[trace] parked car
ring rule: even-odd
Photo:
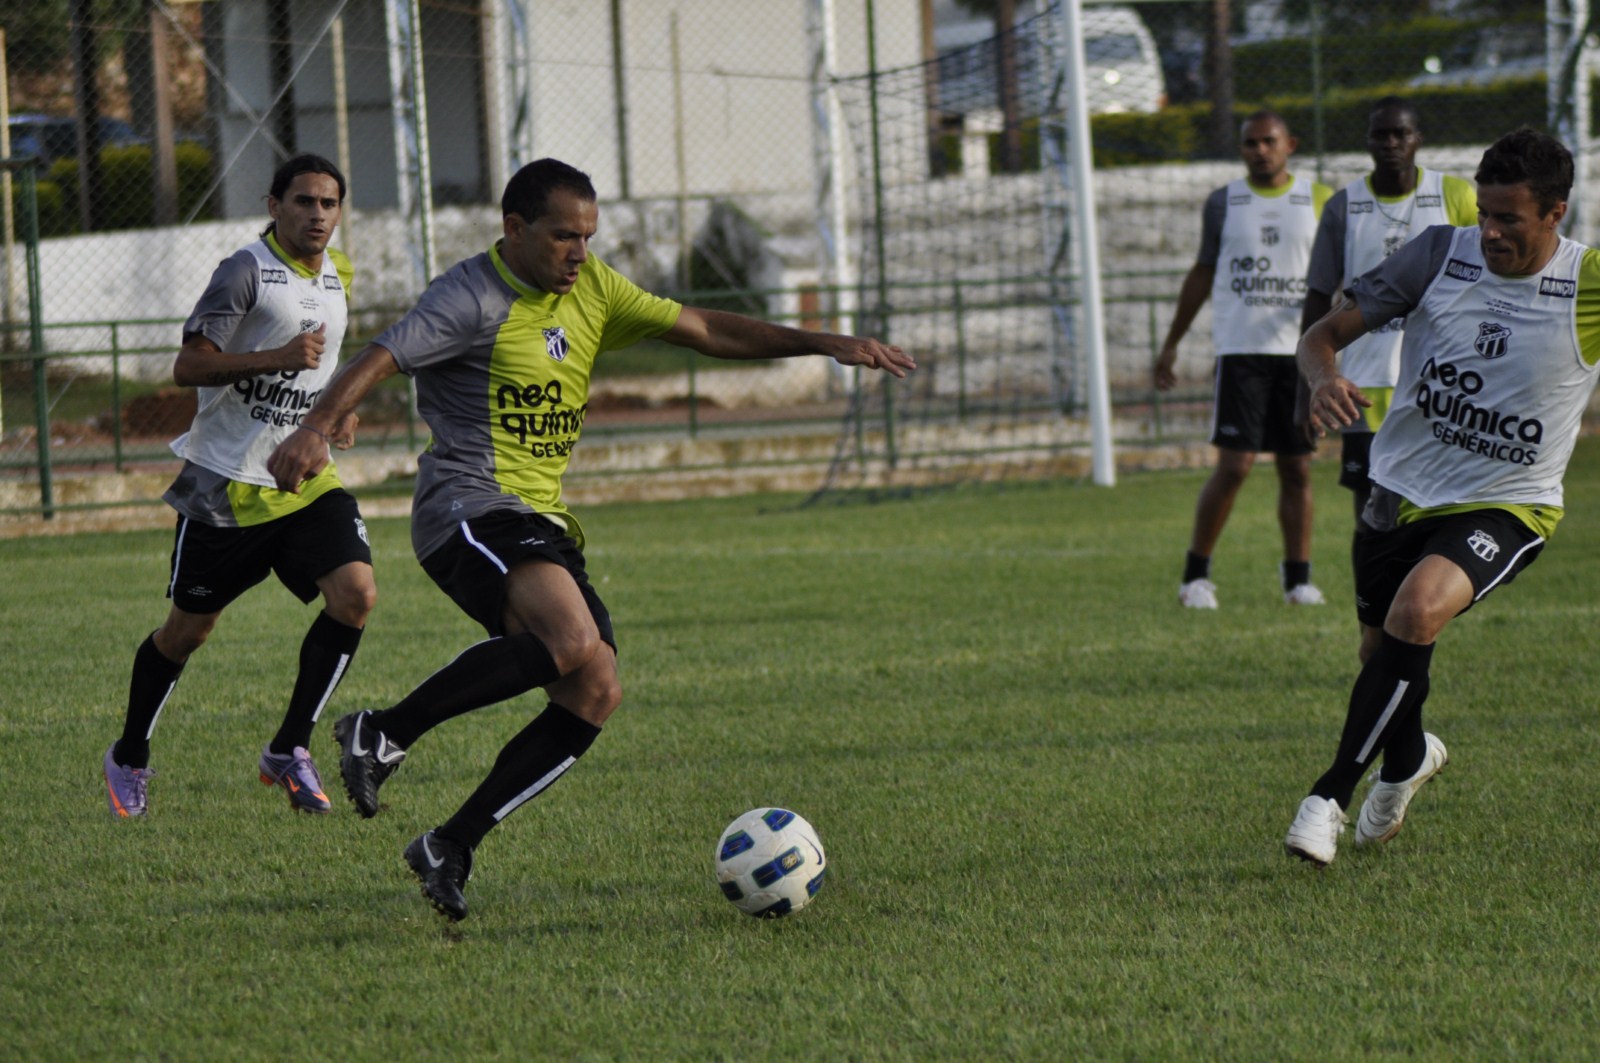
[[[1090,113],[1153,112],[1166,103],[1165,77],[1155,40],[1137,12],[1129,6],[1085,6],[1082,11],[1088,101]],[[937,75],[941,110],[948,114],[968,114],[998,107],[993,21],[969,19],[935,28],[935,39],[938,52]],[[1023,93],[1048,90],[1049,82],[1044,45],[1035,34],[1026,33],[1029,22],[1021,22],[1018,28],[1016,60]]]
[[[40,169],[46,169],[59,158],[77,156],[78,119],[72,116],[54,116],[28,113],[12,115],[9,120],[12,157],[31,155],[40,159]],[[102,116],[99,120],[101,147],[125,147],[148,142],[128,122],[112,117]]]
[[[1546,32],[1544,23],[1510,23],[1477,29],[1466,35],[1441,56],[1430,56],[1424,72],[1409,79],[1407,83],[1411,87],[1485,85],[1513,78],[1536,77],[1547,73]]]

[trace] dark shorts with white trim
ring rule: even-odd
[[[1296,359],[1289,355],[1230,354],[1217,357],[1214,378],[1214,411],[1211,443],[1220,448],[1251,453],[1269,452],[1286,456],[1309,455],[1314,449],[1312,443],[1294,426],[1294,413],[1299,377]]]
[[[1399,588],[1414,567],[1427,555],[1440,555],[1452,561],[1466,573],[1474,589],[1473,604],[1509,582],[1537,558],[1546,540],[1507,510],[1487,508],[1421,519],[1404,525],[1394,524],[1400,496],[1376,484],[1357,529],[1354,551],[1357,614],[1362,625],[1381,628]]]
[[[299,510],[267,522],[245,527],[216,527],[182,515],[177,518],[167,595],[181,611],[205,615],[219,612],[272,573],[303,603],[310,603],[321,593],[315,581],[348,563],[372,561],[367,532],[354,497],[341,489],[323,494]]]
[[[458,606],[493,638],[506,634],[503,622],[507,590],[506,574],[523,560],[538,559],[562,566],[574,579],[596,624],[601,638],[615,651],[617,647],[609,611],[588,580],[583,552],[561,526],[544,515],[500,508],[461,522],[446,542],[420,561],[426,573]]]

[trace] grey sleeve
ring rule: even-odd
[[[225,352],[240,322],[256,305],[259,278],[254,257],[242,249],[220,263],[213,273],[207,286],[183,327],[182,337],[185,342],[194,336],[203,336]]]
[[[1336,293],[1343,278],[1345,244],[1347,225],[1347,194],[1342,188],[1332,196],[1324,206],[1313,244],[1307,279],[1308,289],[1330,295]]]
[[[416,370],[457,357],[469,349],[480,330],[483,320],[482,306],[474,287],[468,262],[459,264],[434,280],[411,310],[372,341],[391,352],[402,372],[412,375]]]
[[[1200,248],[1196,261],[1198,265],[1214,268],[1220,256],[1223,223],[1225,219],[1227,202],[1227,190],[1225,186],[1213,191],[1208,197],[1203,208],[1202,217],[1202,232]]]
[[[1423,295],[1442,267],[1457,229],[1447,225],[1431,227],[1386,258],[1380,264],[1358,278],[1350,286],[1350,291],[1369,328],[1376,328],[1389,321],[1407,314],[1419,304]]]

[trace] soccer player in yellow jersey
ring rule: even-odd
[[[1451,620],[1511,581],[1539,555],[1563,513],[1562,481],[1600,365],[1600,253],[1559,235],[1574,174],[1572,156],[1558,140],[1525,128],[1502,137],[1484,153],[1476,174],[1478,227],[1434,226],[1356,279],[1337,306],[1303,335],[1297,358],[1311,390],[1309,415],[1318,431],[1338,431],[1359,419],[1372,400],[1336,367],[1336,352],[1398,317],[1405,317],[1396,399],[1372,442],[1371,495],[1361,518],[1355,561],[1362,662],[1334,759],[1301,803],[1284,842],[1289,854],[1324,867],[1334,859],[1356,785],[1381,753],[1382,769],[1358,812],[1356,845],[1385,843],[1399,833],[1411,798],[1448,761],[1445,745],[1421,725],[1435,643]]]
[[[282,443],[269,461],[279,486],[292,492],[328,460],[317,435],[342,422],[373,385],[399,371],[412,375],[432,440],[419,462],[412,521],[413,548],[427,573],[490,637],[469,647],[390,709],[346,715],[335,724],[345,788],[364,817],[378,813],[377,790],[423,734],[448,718],[543,687],[548,706],[503,748],[487,776],[450,819],[413,840],[403,854],[435,908],[452,921],[466,917],[465,885],[477,845],[496,824],[556,781],[587,750],[621,700],[612,623],[585,570],[583,528],[561,499],[561,479],[584,424],[592,366],[598,354],[653,336],[719,359],[759,359],[817,354],[902,377],[916,366],[911,355],[875,340],[797,330],[733,314],[687,307],[642,291],[588,250],[599,219],[596,191],[586,174],[554,159],[525,165],[508,183],[502,199],[503,239],[434,280],[413,310],[369,345],[324,391],[295,436]]]
[[[146,814],[151,734],[188,658],[205,642],[227,605],[272,573],[305,603],[322,596],[324,605],[302,642],[297,676],[283,722],[258,759],[260,781],[283,787],[293,808],[313,813],[331,810],[308,748],[315,723],[352,662],[376,595],[366,531],[354,498],[343,490],[327,446],[349,446],[355,426],[354,414],[300,432],[301,419],[336,368],[348,315],[349,261],[328,245],[340,218],[346,182],[334,164],[317,155],[299,155],[283,163],[274,174],[266,201],[272,221],[259,239],[220,263],[186,324],[174,369],[175,383],[198,392],[198,410],[189,431],[171,444],[185,463],[164,498],[178,513],[167,596],[173,601],[165,622],[137,649],[122,734],[102,758],[111,811],[122,818]],[[274,446],[294,433],[308,438],[320,452],[319,473],[292,493],[276,489],[266,461]]]

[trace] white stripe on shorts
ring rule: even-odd
[[[474,538],[466,521],[461,521],[460,526],[466,541],[492,562],[503,575],[508,573],[508,567],[489,549]]]
[[[1473,601],[1478,601],[1487,594],[1510,573],[1514,570],[1519,559],[1529,550],[1545,542],[1544,537],[1536,537],[1534,541],[1526,545],[1512,556],[1499,574],[1485,586],[1483,590],[1475,595]]]
[[[167,595],[170,599],[174,594],[181,562],[184,539],[190,522],[188,517],[181,517],[175,544],[171,578],[169,584]]]

